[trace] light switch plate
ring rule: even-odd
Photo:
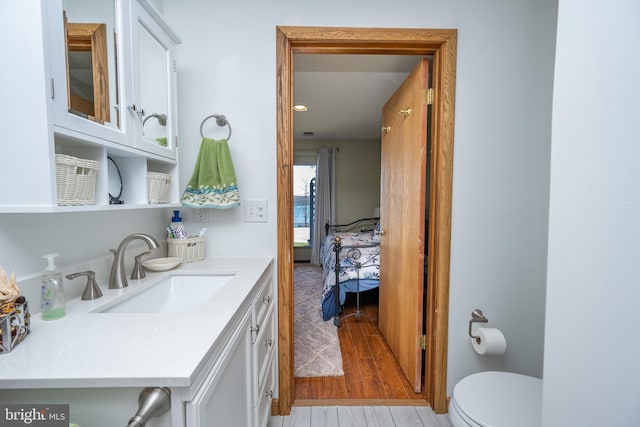
[[[244,222],[267,222],[267,199],[253,199],[251,200],[246,200],[244,204]]]

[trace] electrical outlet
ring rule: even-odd
[[[208,223],[209,221],[209,214],[207,209],[203,208],[197,208],[193,210],[193,222],[196,223]]]
[[[246,200],[244,207],[244,222],[267,222],[267,199],[255,199],[253,200]]]

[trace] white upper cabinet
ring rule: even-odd
[[[3,152],[8,160],[0,169],[0,212],[40,212],[121,209],[175,206],[179,204],[177,153],[176,72],[175,46],[180,42],[148,0],[41,0],[37,2],[10,2],[0,18],[0,34],[3,40],[16,40],[5,44],[12,65],[3,68],[0,72],[5,84],[3,98],[14,105],[3,117]],[[94,194],[69,201],[61,202],[60,190],[69,188],[59,168],[61,154],[88,161],[90,165],[77,167],[79,182],[88,181],[80,174],[91,172],[95,177]],[[159,201],[149,193],[148,178],[150,172],[167,177],[167,194]],[[122,203],[112,204],[115,198]]]

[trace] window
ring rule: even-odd
[[[315,183],[316,165],[294,165],[293,170],[293,195],[294,201],[293,205],[294,229],[294,247],[306,247],[311,245],[311,240],[315,209]]]

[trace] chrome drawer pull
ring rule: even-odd
[[[269,390],[268,392],[265,392],[266,397],[270,398],[270,400],[273,396],[273,390]]]
[[[267,340],[265,340],[265,346],[267,347],[271,347],[273,343],[272,339],[271,338]]]
[[[269,295],[265,297],[263,297],[263,303],[268,304],[271,302],[271,296]]]

